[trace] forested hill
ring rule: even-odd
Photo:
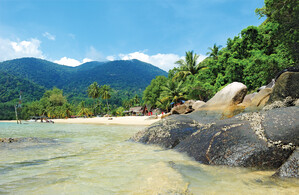
[[[18,97],[16,92],[19,90],[23,91],[29,101],[40,98],[44,90],[56,87],[63,89],[65,93],[70,97],[77,97],[75,96],[87,97],[86,91],[88,86],[96,80],[101,85],[106,84],[111,86],[115,90],[119,92],[125,92],[129,91],[133,95],[136,93],[140,94],[150,82],[154,78],[159,75],[167,76],[168,73],[150,64],[135,60],[131,60],[125,61],[123,60],[107,62],[89,62],[76,67],[68,67],[44,60],[35,58],[21,58],[19,59],[11,60],[0,63],[0,84],[1,88],[0,99],[0,103],[6,102],[14,99]]]

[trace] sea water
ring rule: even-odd
[[[156,146],[148,145],[126,141],[144,127],[134,126],[116,126],[68,124],[52,124],[32,123],[19,125],[12,123],[0,123],[0,138],[29,138],[15,143],[0,143],[0,194],[299,194],[299,182],[295,179],[276,179],[271,177],[274,171],[260,171],[242,168],[232,168],[220,166],[209,166],[198,163],[185,155],[172,150],[166,150]]]

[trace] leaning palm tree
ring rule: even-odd
[[[179,65],[179,68],[177,68],[177,73],[174,75],[173,80],[175,80],[178,78],[184,78],[188,76],[189,75],[194,75],[198,73],[198,71],[205,67],[206,66],[201,66],[200,63],[197,62],[199,57],[200,56],[196,54],[191,51],[187,51],[186,54],[185,59],[181,59],[175,62],[175,64]]]
[[[211,47],[207,48],[211,51],[210,52],[207,52],[207,56],[208,54],[210,58],[211,57],[217,60],[218,59],[218,55],[221,47],[223,46],[219,45],[218,47],[215,43],[212,49]]]
[[[101,98],[105,100],[106,100],[108,111],[109,113],[109,109],[108,98],[109,100],[111,96],[110,92],[111,94],[112,88],[111,90],[110,86],[106,85],[102,85],[104,86],[101,86],[100,90]]]
[[[88,88],[87,93],[88,91],[88,96],[92,98],[93,100],[94,111],[94,115],[96,115],[96,99],[99,98],[100,94],[100,88],[97,82],[95,82],[91,84]]]

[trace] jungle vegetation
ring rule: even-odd
[[[299,59],[298,45],[299,12],[299,0],[265,0],[265,6],[256,10],[256,14],[266,20],[259,26],[250,26],[242,30],[239,35],[228,39],[225,48],[216,44],[209,48],[207,53],[208,57],[200,63],[198,61],[198,55],[192,51],[187,51],[184,59],[180,60],[176,62],[179,66],[169,71],[168,78],[161,76],[155,78],[143,93],[143,100],[145,104],[168,110],[172,104],[182,100],[192,99],[206,101],[211,98],[214,94],[228,84],[234,82],[240,82],[244,84],[248,87],[249,92],[253,92],[258,88],[269,83],[275,76],[280,71],[288,67],[298,65]]]

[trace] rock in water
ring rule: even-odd
[[[275,101],[283,101],[286,97],[290,96],[293,99],[298,99],[299,97],[299,72],[285,72],[279,76],[277,80],[273,89],[273,91],[268,102],[269,104],[274,102]]]
[[[217,121],[208,128],[199,130],[188,137],[175,147],[176,150],[187,153],[189,155],[199,161],[206,164],[223,165],[247,167],[254,167],[262,169],[277,168],[287,159],[294,149],[298,140],[298,133],[299,125],[297,122],[293,123],[293,121],[299,121],[299,107],[291,107],[289,108],[277,109],[266,112],[247,113],[230,119],[220,120]],[[283,133],[277,130],[283,126],[283,124],[287,124],[283,130],[287,132],[288,136],[283,136]],[[272,123],[270,122],[274,116],[276,122]],[[275,117],[275,112],[280,114]],[[279,115],[285,116],[280,118]],[[276,124],[282,124],[279,126]]]
[[[299,165],[299,148],[297,148],[284,164],[279,168],[273,176],[284,177],[290,177],[299,178],[299,173],[298,169]]]
[[[144,130],[139,132],[133,136],[130,140],[147,144],[154,144],[167,148],[173,148],[188,136],[195,132],[200,126],[198,123],[186,116],[178,115],[172,115],[168,117],[167,118],[155,123],[149,127]]]

